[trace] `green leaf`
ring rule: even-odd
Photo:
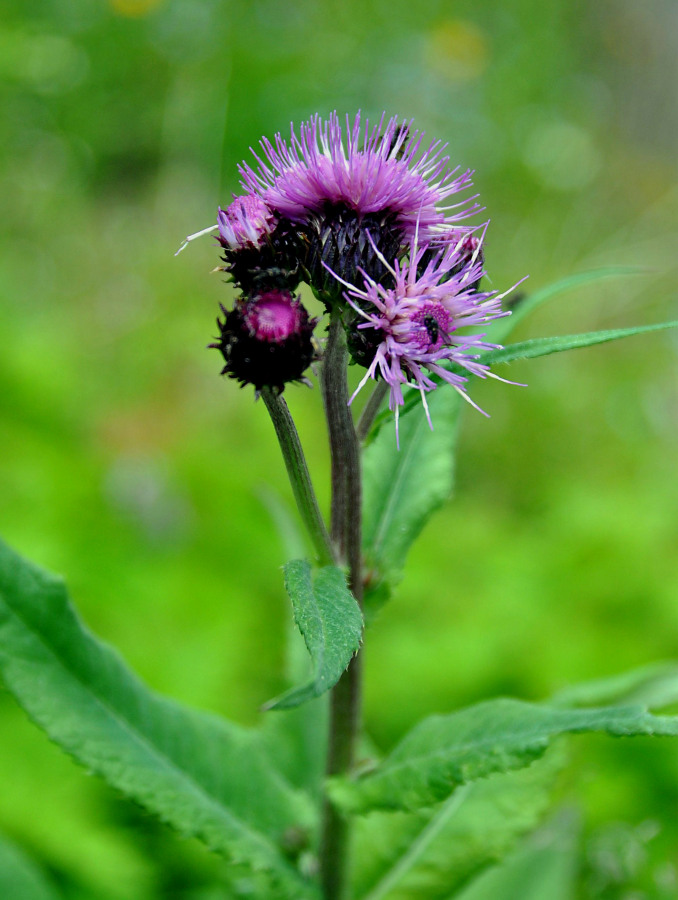
[[[341,570],[333,566],[321,567],[313,575],[310,563],[305,560],[293,560],[284,566],[286,589],[293,605],[295,620],[303,636],[312,661],[313,675],[309,682],[291,690],[265,705],[267,709],[285,709],[296,706],[320,695],[335,685],[359,648],[362,636],[363,622],[360,608],[347,586],[345,576]]]
[[[311,827],[313,815],[309,800],[293,790],[268,763],[257,734],[215,717],[182,707],[151,692],[124,664],[117,654],[89,633],[74,614],[62,580],[28,563],[0,542],[0,669],[8,686],[31,717],[59,745],[89,769],[187,835],[198,837],[212,849],[263,874],[276,897],[312,897],[311,888],[282,854],[279,846],[289,828]]]
[[[404,564],[408,550],[430,517],[450,495],[453,486],[455,449],[461,400],[456,391],[446,386],[433,392],[428,400],[433,426],[431,430],[421,403],[400,419],[398,450],[393,429],[386,427],[381,429],[374,441],[365,448],[363,460],[363,542],[368,580],[373,592],[386,580],[391,583],[396,580]]]
[[[0,896],[9,900],[58,900],[63,896],[56,888],[49,883],[40,868],[12,843],[0,837]]]
[[[658,324],[600,331],[581,334],[533,339],[507,346],[503,348],[486,352],[479,356],[479,362],[488,365],[494,365],[498,363],[505,363],[520,359],[534,358],[568,350],[583,348],[641,334],[673,328],[678,326],[678,320]]]
[[[653,664],[628,672],[567,687],[550,699],[550,705],[569,707],[594,706],[616,704],[636,704],[655,709],[678,703],[678,662],[662,662]]]
[[[477,362],[490,366],[522,359],[536,358],[567,350],[580,349],[641,334],[678,327],[678,320],[651,325],[599,331],[580,334],[539,338],[508,345],[504,347],[479,354]],[[415,406],[418,397],[408,397],[404,405],[402,415],[408,413]],[[472,379],[464,369],[457,365],[447,365],[448,370]],[[437,385],[441,383],[439,376],[432,376]]]
[[[500,699],[486,702],[445,716],[434,716],[424,720],[409,733],[376,770],[357,780],[334,779],[329,788],[334,801],[346,811],[363,812],[374,809],[417,809],[443,800],[458,786],[487,776],[494,772],[504,772],[527,766],[544,753],[554,738],[567,733],[604,732],[614,736],[657,735],[678,736],[678,717],[658,717],[646,712],[642,707],[608,707],[593,709],[561,709],[509,699]]]
[[[465,890],[455,895],[454,900],[552,900],[574,900],[577,896],[578,851],[576,818],[570,814],[563,814],[547,826],[541,829],[500,866],[494,868],[482,875]]]
[[[621,266],[607,266],[571,275],[527,295],[512,311],[511,316],[497,320],[487,328],[487,341],[503,343],[505,339],[519,323],[537,308],[560,294],[609,278],[613,278],[622,276],[643,274],[645,270],[639,267]]]
[[[549,806],[552,789],[563,762],[563,755],[551,752],[532,766],[518,772],[499,774],[459,788],[445,801],[432,808],[415,812],[377,812],[355,819],[354,895],[365,900],[408,900],[413,897],[423,900],[436,900],[447,897],[488,866],[501,860],[512,848],[518,839],[535,827]]]

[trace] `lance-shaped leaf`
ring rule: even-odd
[[[678,703],[678,662],[660,662],[627,672],[566,687],[550,699],[549,705],[571,707],[631,704],[636,704],[655,709]]]
[[[265,705],[267,709],[284,709],[296,706],[320,695],[334,686],[359,648],[363,629],[362,613],[355,599],[349,590],[343,572],[335,566],[325,566],[313,572],[308,560],[293,560],[284,566],[286,589],[293,605],[295,620],[303,636],[311,658],[313,673],[309,682],[293,689]]]
[[[452,493],[454,474],[454,457],[461,401],[456,391],[444,386],[431,394],[428,401],[434,428],[432,432],[419,398],[418,406],[400,419],[399,434],[400,449],[397,448],[393,428],[384,427],[363,452],[363,542],[369,586],[378,587],[383,580],[395,581],[404,565],[408,550],[430,517]]]
[[[480,362],[489,365],[509,362],[519,359],[536,358],[554,353],[583,348],[641,334],[678,327],[678,320],[663,323],[619,329],[606,330],[587,333],[554,337],[548,337],[529,340],[510,345],[500,349],[485,352],[478,357]]]
[[[490,366],[500,363],[509,363],[515,360],[537,358],[560,352],[584,348],[642,334],[670,329],[678,327],[678,320],[668,322],[627,328],[598,331],[579,334],[532,339],[481,353],[478,357],[478,362]],[[409,412],[418,403],[418,397],[411,396],[404,402],[403,415]],[[445,367],[468,378],[468,373],[460,367],[451,364]],[[382,414],[375,423],[375,427],[382,424]],[[441,384],[439,376],[432,376],[435,383]]]
[[[509,699],[500,699],[483,703],[449,715],[428,717],[409,733],[376,770],[357,780],[337,779],[330,783],[333,800],[344,809],[362,813],[373,809],[417,809],[443,800],[458,786],[497,772],[506,772],[527,766],[544,753],[552,741],[560,735],[585,732],[605,732],[614,736],[659,735],[678,736],[678,717],[653,716],[640,706],[616,706],[591,709],[561,709]]]
[[[125,665],[117,653],[90,634],[75,616],[62,580],[28,563],[0,542],[0,669],[7,685],[31,717],[58,744],[87,768],[185,834],[198,837],[212,849],[261,873],[273,895],[292,898],[313,896],[312,890],[279,849],[288,828],[312,828],[312,813],[307,798],[292,789],[270,765],[261,749],[257,734],[211,715],[191,710],[152,693]]]
[[[638,267],[620,266],[606,266],[591,270],[575,273],[526,295],[512,310],[511,316],[499,319],[491,323],[487,329],[487,341],[503,343],[505,339],[519,323],[536,309],[560,294],[610,278],[643,274],[646,270]],[[509,304],[513,298],[509,295]]]

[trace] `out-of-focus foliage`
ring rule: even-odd
[[[219,260],[209,237],[173,259],[183,235],[210,224],[237,185],[236,164],[260,138],[318,110],[412,115],[427,134],[448,140],[454,162],[477,169],[476,184],[491,219],[486,258],[494,287],[507,287],[528,272],[527,292],[592,266],[626,264],[644,266],[646,274],[598,283],[557,299],[521,324],[514,339],[676,318],[676,7],[667,0],[536,3],[469,2],[213,0],[4,0],[0,28],[0,195],[2,199],[0,270],[0,533],[26,556],[67,575],[82,615],[158,690],[250,723],[262,702],[281,691],[287,608],[279,566],[285,557],[262,494],[267,483],[289,501],[284,470],[264,408],[218,376],[219,359],[204,348],[214,334],[217,303],[231,293],[210,270]],[[529,388],[476,384],[473,396],[492,416],[463,416],[455,502],[435,517],[411,552],[405,578],[370,630],[365,717],[375,741],[386,751],[418,718],[504,692],[535,700],[570,682],[604,676],[678,652],[678,395],[675,334],[666,333],[516,365],[501,372]],[[221,898],[221,862],[168,832],[74,767],[1,695],[0,828],[68,899]],[[631,888],[669,897],[676,883],[678,764],[673,747],[590,739],[579,744],[580,783],[570,786],[584,804],[582,894],[588,898],[618,898]],[[318,392],[292,387],[287,392],[319,486],[326,481],[327,463]]]

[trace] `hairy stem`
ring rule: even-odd
[[[341,561],[348,566],[350,588],[362,608],[361,538],[361,477],[359,444],[348,403],[346,338],[340,318],[335,317],[331,320],[322,373],[322,386],[331,454],[332,486],[331,536]],[[327,772],[328,776],[344,774],[353,768],[360,727],[361,701],[361,658],[358,653],[352,660],[347,669],[331,693]],[[326,800],[324,804],[320,859],[323,900],[344,900],[347,894],[349,870],[349,822]]]
[[[333,547],[319,508],[303,451],[295,425],[285,400],[270,387],[264,387],[261,391],[261,395],[271,417],[281,449],[298,510],[312,540],[320,565],[332,564],[335,560]]]

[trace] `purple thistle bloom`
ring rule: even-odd
[[[480,352],[498,346],[482,341],[483,334],[460,334],[458,329],[467,326],[479,326],[511,313],[501,309],[501,301],[507,292],[478,292],[477,285],[484,273],[481,255],[482,241],[478,241],[470,257],[465,235],[432,255],[429,246],[419,247],[416,234],[410,245],[409,258],[391,264],[383,259],[393,279],[394,287],[386,287],[364,274],[364,287],[352,285],[335,275],[348,289],[343,296],[362,320],[356,330],[370,336],[362,348],[368,347],[371,362],[365,361],[367,371],[352,397],[351,402],[368,380],[382,378],[390,388],[389,408],[395,411],[397,438],[399,409],[404,403],[402,386],[409,383],[420,392],[430,426],[431,422],[425,394],[436,387],[432,373],[451,385],[462,397],[478,409],[466,392],[468,377],[443,367],[441,363],[448,360],[472,375],[499,378],[489,371],[489,367],[477,361]]]
[[[220,242],[224,247],[234,250],[249,248],[261,247],[276,228],[277,218],[267,205],[257,196],[248,194],[236,197],[226,210],[219,208],[217,218]]]
[[[325,211],[328,206],[351,210],[360,217],[371,214],[386,213],[392,214],[405,242],[413,237],[417,227],[422,241],[427,242],[445,235],[453,224],[479,210],[472,198],[448,207],[439,206],[445,199],[469,187],[473,173],[469,170],[457,175],[459,167],[448,171],[449,156],[443,154],[447,145],[437,140],[421,153],[423,133],[411,130],[411,123],[399,123],[395,116],[383,128],[384,116],[371,130],[367,118],[362,124],[359,112],[351,124],[347,115],[345,134],[335,111],[326,122],[317,115],[301,125],[298,138],[292,125],[289,146],[278,132],[272,144],[266,137],[260,142],[266,160],[255,155],[259,166],[256,170],[244,163],[239,168],[244,189],[262,198],[269,207],[293,223],[303,224],[311,214]]]

